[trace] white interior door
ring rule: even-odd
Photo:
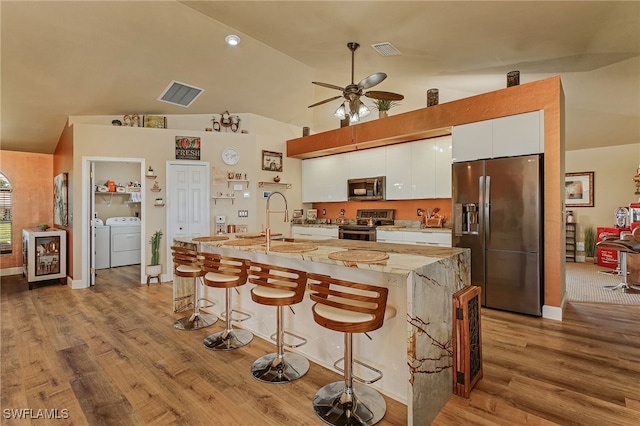
[[[192,237],[209,235],[210,229],[210,182],[209,163],[193,162],[168,162],[167,167],[167,236],[166,240],[167,246],[167,256],[171,253],[170,248],[175,237]]]

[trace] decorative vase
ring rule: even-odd
[[[383,118],[388,117],[388,110],[382,110],[384,111],[379,111],[378,114],[379,118]]]

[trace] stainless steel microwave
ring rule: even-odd
[[[349,179],[347,184],[348,186],[348,200],[353,201],[385,200],[385,190],[386,180],[385,176],[377,176],[379,177],[363,178]]]

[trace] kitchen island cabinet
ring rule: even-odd
[[[261,240],[250,246],[225,245],[225,241],[210,241],[193,243],[190,239],[179,239],[181,244],[196,244],[200,250],[245,258],[249,260],[331,275],[338,278],[383,286],[389,289],[389,303],[397,309],[396,317],[386,320],[382,328],[370,333],[372,340],[361,334],[354,336],[354,355],[362,361],[380,368],[384,374],[383,379],[371,385],[388,396],[406,404],[408,412],[408,425],[429,425],[452,394],[453,373],[452,354],[452,295],[470,283],[470,253],[469,249],[429,247],[347,240],[324,240],[313,242],[313,249],[298,253],[283,253],[276,251],[279,244],[297,244],[308,247],[310,243],[296,243],[272,242],[271,251],[266,252]],[[310,300],[307,296],[302,303],[294,306],[295,318],[289,311],[284,320],[284,328],[309,339],[307,344],[292,350],[327,368],[332,368],[334,361],[342,356],[343,335],[318,326],[313,320]],[[267,340],[274,330],[273,309],[252,303],[248,286],[234,298],[233,305],[235,309],[250,313],[252,318],[238,325]],[[389,258],[379,263],[369,263],[335,260],[329,257],[330,253],[349,249],[372,250],[386,252]],[[205,297],[218,303],[210,310],[215,313],[224,308],[222,292],[206,288]]]

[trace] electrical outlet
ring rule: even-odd
[[[322,209],[322,215],[326,215],[326,209]]]
[[[238,217],[248,217],[248,210],[238,210]]]

